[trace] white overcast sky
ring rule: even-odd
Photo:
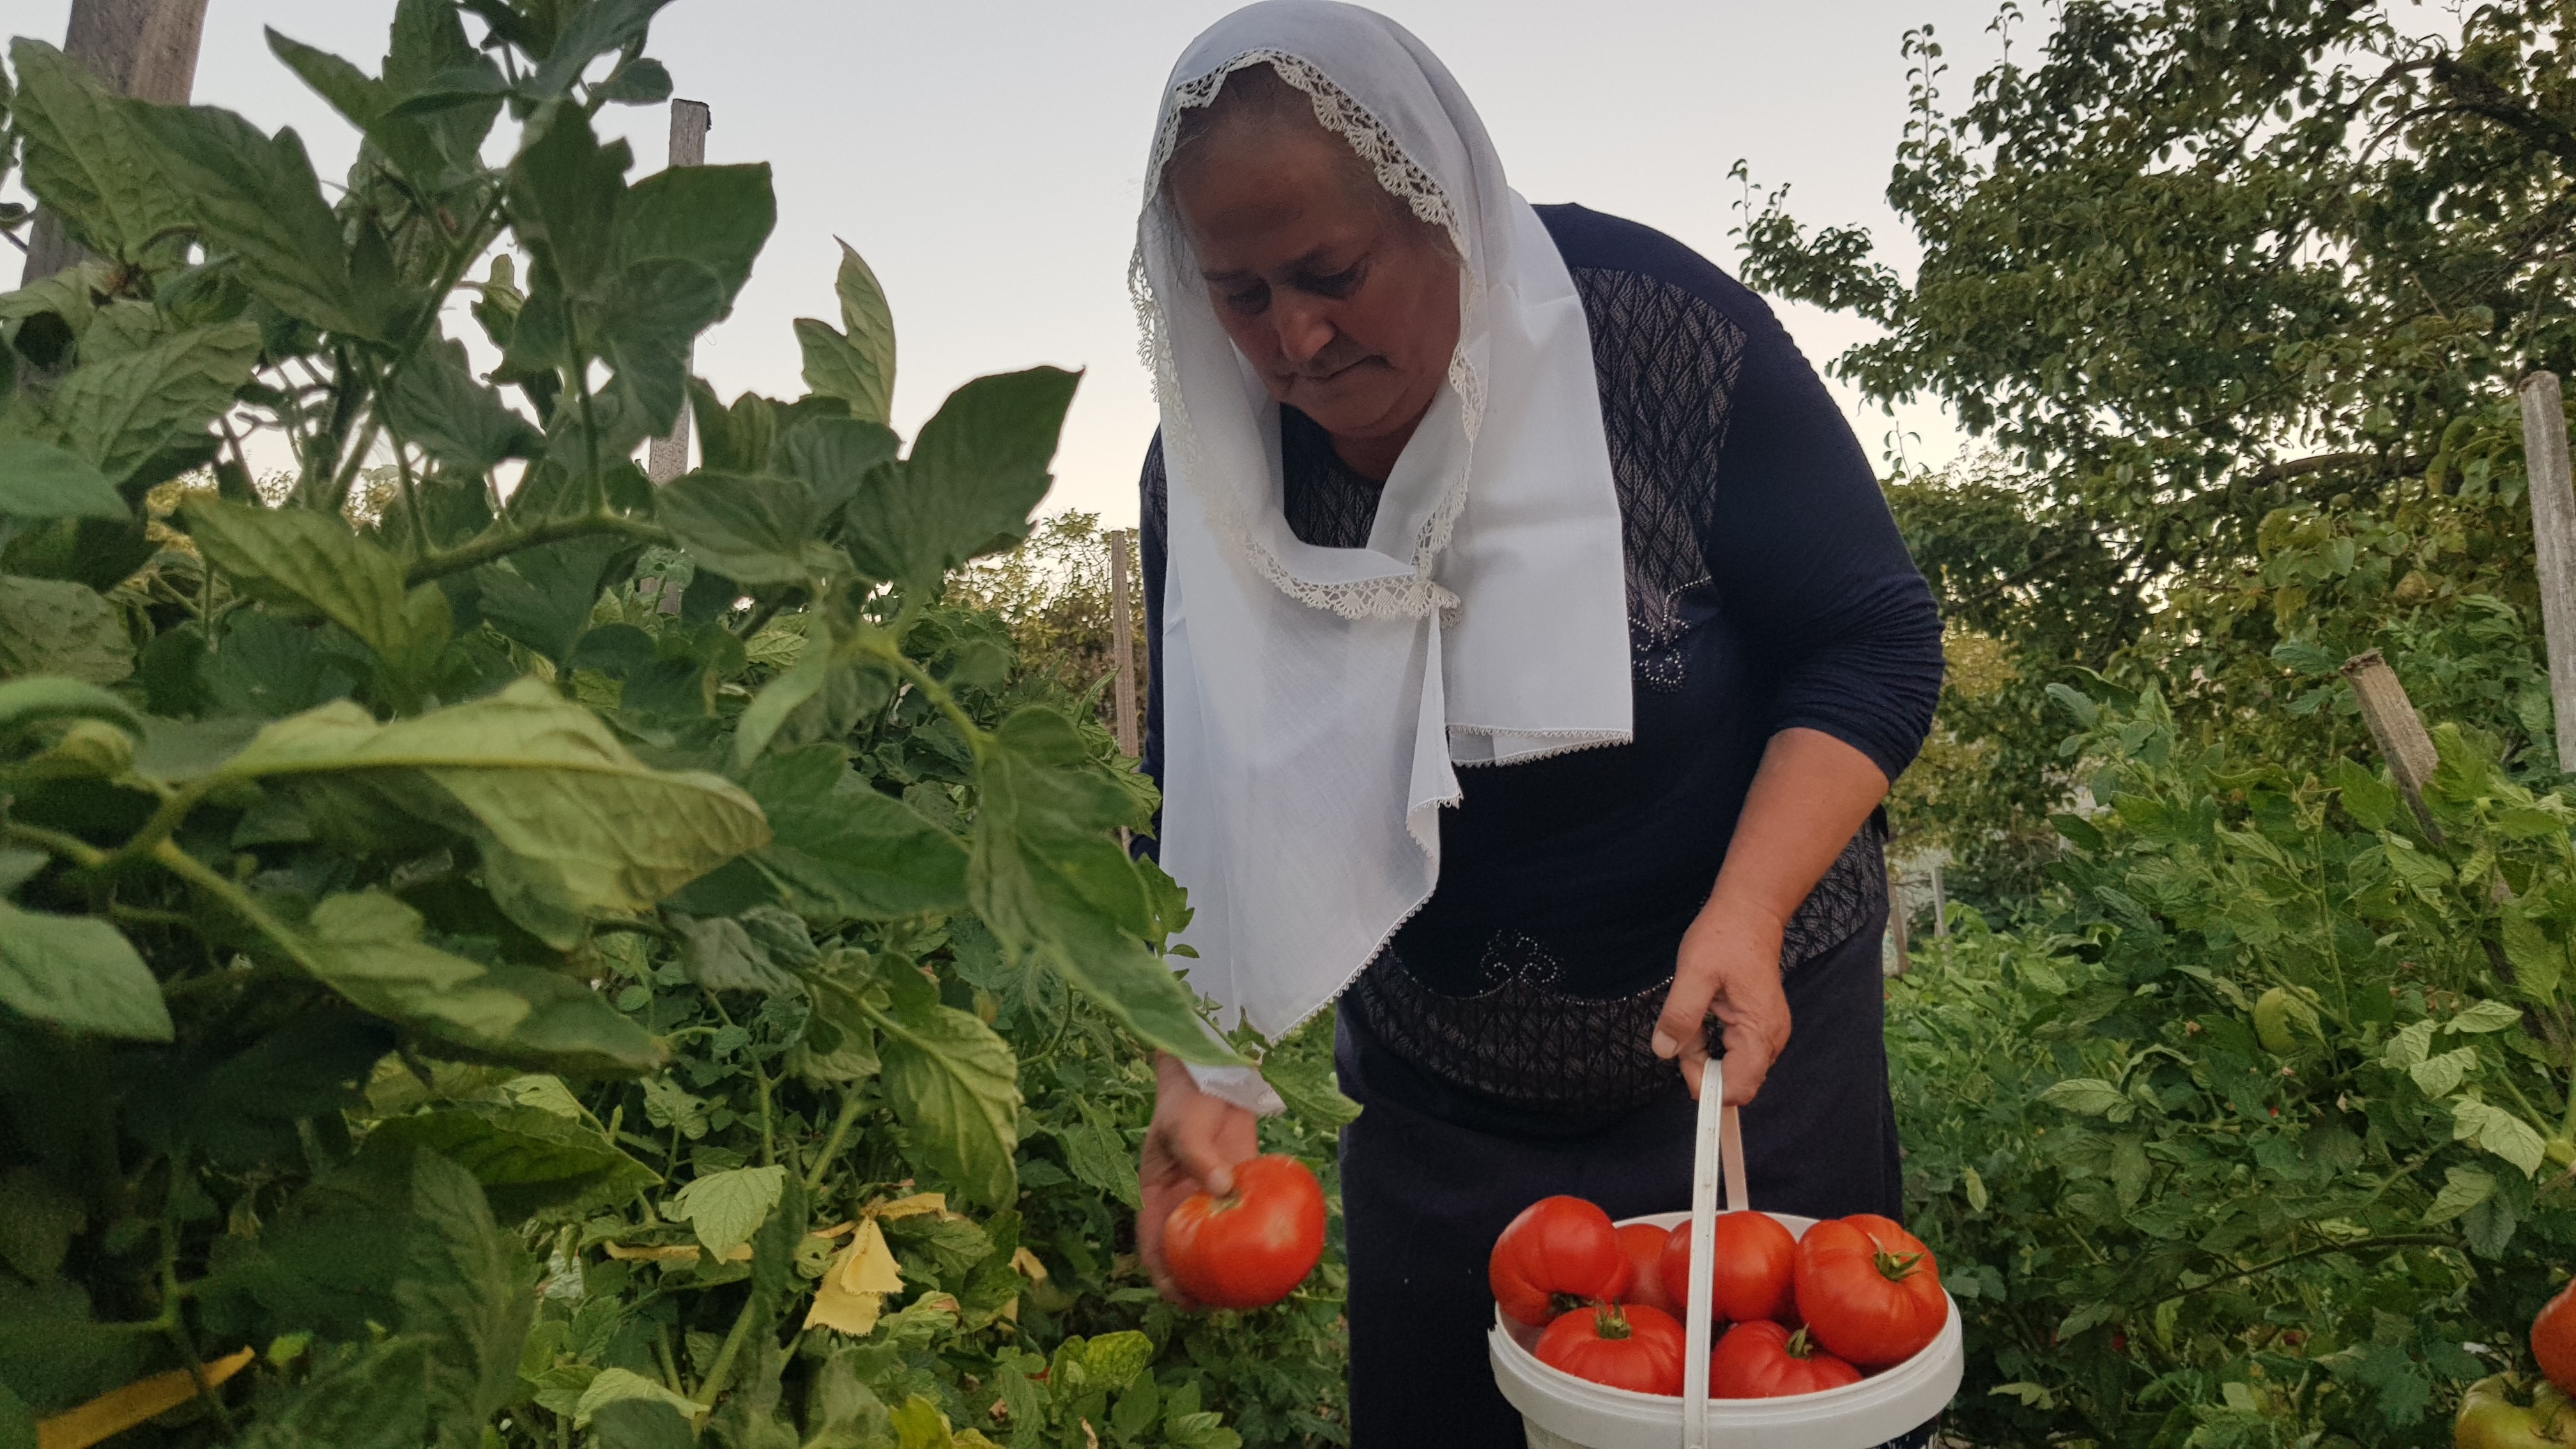
[[[1146,146],[1160,87],[1176,55],[1230,0],[949,0],[894,5],[794,0],[676,0],[657,22],[651,52],[671,68],[679,95],[711,105],[710,162],[767,160],[775,167],[780,221],[733,316],[702,341],[696,367],[723,392],[802,393],[792,317],[832,317],[837,234],[868,257],[889,293],[901,341],[895,423],[909,435],[952,387],[974,376],[1045,362],[1088,370],[1069,421],[1047,510],[1076,506],[1132,523],[1136,464],[1156,421],[1124,283]],[[1867,223],[1900,266],[1912,255],[1882,196],[1907,105],[1903,31],[1929,20],[1951,53],[1947,91],[1958,97],[1999,48],[1987,28],[1998,0],[1824,0],[1799,5],[1725,0],[1379,0],[1444,58],[1479,107],[1515,187],[1535,202],[1574,201],[1653,225],[1731,267],[1740,188],[1727,175],[1740,156],[1763,184],[1792,183],[1797,212],[1811,223]],[[268,54],[263,25],[377,68],[393,0],[211,0],[194,94],[270,128],[295,126],[328,182],[346,173],[355,134]],[[1804,351],[1819,364],[1867,333],[1858,323],[1791,306],[1782,312]],[[668,120],[659,108],[611,108],[606,123],[632,137],[640,174],[663,165]],[[61,42],[71,0],[0,0],[0,30]],[[1959,441],[1936,410],[1908,409],[1914,457],[1948,457]],[[1881,454],[1892,424],[1837,385],[1866,446]]]

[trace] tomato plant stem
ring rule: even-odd
[[[818,1155],[807,1173],[804,1184],[806,1191],[810,1194],[818,1191],[833,1162],[837,1159],[864,1106],[864,1096],[853,1089],[843,1091],[843,1101]]]

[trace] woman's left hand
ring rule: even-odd
[[[1740,1106],[1753,1099],[1791,1035],[1791,1011],[1781,983],[1781,956],[1785,923],[1781,917],[1752,903],[1728,901],[1723,893],[1703,909],[1685,935],[1677,957],[1676,975],[1654,1034],[1653,1047],[1658,1056],[1678,1059],[1692,1094],[1698,1095],[1709,1051],[1704,1022],[1713,1013],[1723,1027],[1725,1104]]]

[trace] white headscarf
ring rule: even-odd
[[[1160,403],[1169,506],[1163,633],[1163,865],[1191,894],[1192,985],[1275,1038],[1335,998],[1433,891],[1439,868],[1438,809],[1461,798],[1453,765],[1502,764],[1631,738],[1632,719],[1621,530],[1584,311],[1560,254],[1530,206],[1508,187],[1484,126],[1448,70],[1410,33],[1372,10],[1320,0],[1266,0],[1230,14],[1195,40],[1175,67],[1158,119],[1131,279]],[[1185,231],[1161,192],[1182,111],[1211,102],[1233,70],[1269,63],[1423,221],[1443,228],[1462,259],[1461,336],[1440,392],[1391,471],[1365,549],[1322,548],[1298,542],[1283,520],[1279,409],[1220,327]],[[1260,1090],[1205,1074],[1202,1083],[1239,1098]]]

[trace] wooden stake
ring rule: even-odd
[[[1889,909],[1889,925],[1893,948],[1893,958],[1885,975],[1902,976],[1910,969],[1908,942],[1909,921],[1899,878],[1891,861],[1887,866]]]
[[[2571,485],[2569,443],[2560,380],[2553,372],[2535,371],[2522,380],[2520,395],[2538,573],[2552,693],[2556,718],[2556,747],[2562,773],[2576,766],[2576,485]]]
[[[2431,840],[2438,845],[2442,839],[2424,799],[2424,790],[2439,765],[2438,752],[2402,684],[2379,650],[2372,650],[2352,657],[2341,670],[2352,686],[2364,718],[2381,753],[2388,762],[2402,794]]]
[[[64,50],[114,92],[155,103],[185,105],[191,97],[207,0],[73,0]],[[21,283],[30,285],[76,264],[83,253],[49,212],[38,212]]]
[[[1935,935],[1937,939],[1947,939],[1950,934],[1947,913],[1944,862],[1939,856],[1934,856],[1930,866],[1930,877],[1933,896]]]
[[[704,163],[706,134],[711,128],[711,110],[705,103],[675,98],[670,103],[670,127],[668,145],[669,167],[696,166]],[[647,457],[647,473],[654,483],[665,483],[687,471],[690,415],[685,401],[670,436],[651,441]]]
[[[1133,759],[1141,755],[1137,717],[1129,552],[1133,531],[1113,530],[1106,534],[1111,564],[1113,657],[1115,662],[1114,706],[1116,711],[1115,731],[1121,751]]]

